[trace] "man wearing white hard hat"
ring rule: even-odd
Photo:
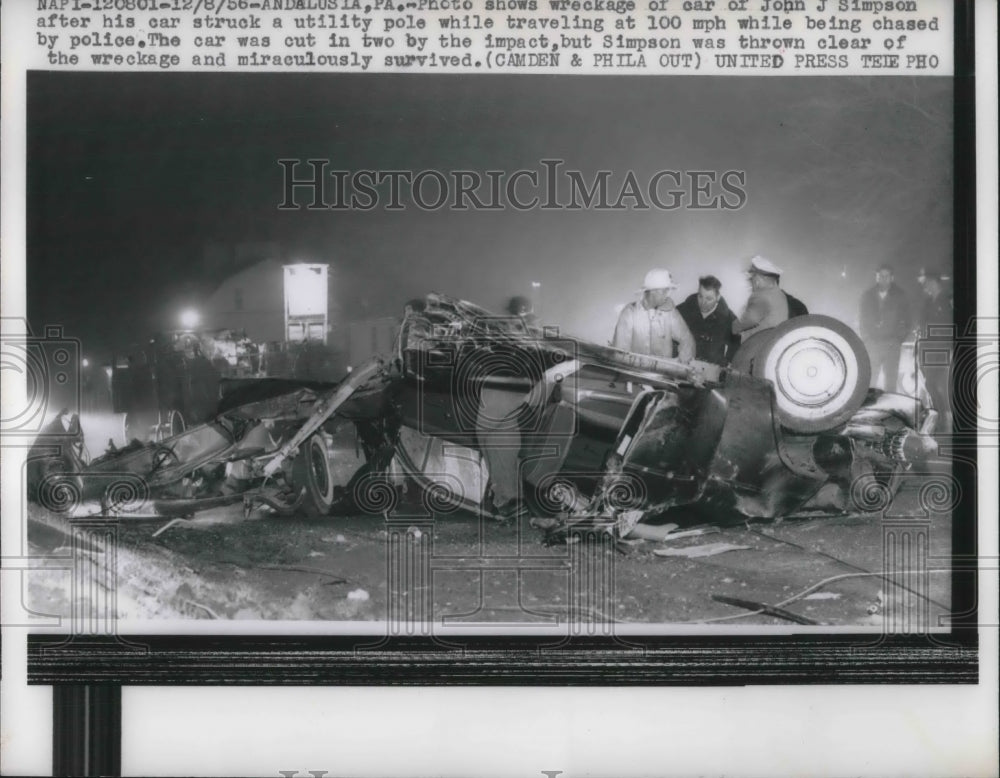
[[[786,293],[779,286],[782,270],[766,258],[759,255],[752,258],[747,273],[751,285],[752,291],[742,314],[733,324],[733,333],[742,335],[743,342],[758,332],[775,327],[790,318],[808,313],[806,306],[797,299]]]
[[[642,295],[641,299],[628,304],[621,312],[616,326],[612,343],[614,347],[641,354],[678,359],[683,362],[689,362],[695,355],[695,341],[687,325],[669,296],[671,291],[677,288],[669,271],[665,269],[653,269],[647,273],[640,291]]]

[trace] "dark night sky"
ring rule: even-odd
[[[542,282],[541,318],[594,340],[609,338],[617,304],[628,301],[649,267],[668,266],[681,286],[678,298],[693,290],[698,275],[712,271],[724,281],[723,294],[737,308],[748,293],[740,272],[751,255],[762,252],[786,269],[783,284],[815,310],[853,321],[857,297],[883,259],[896,263],[898,281],[912,289],[917,266],[951,267],[951,84],[949,79],[573,77],[30,73],[28,84],[28,312],[33,328],[60,322],[92,351],[131,341],[134,333],[171,325],[174,311],[212,290],[202,259],[205,244],[278,240],[287,259],[329,262],[348,293],[364,294],[372,314],[397,313],[404,299],[433,290],[461,296],[498,310],[511,294],[530,292],[530,281]],[[402,212],[279,211],[283,176],[277,158],[323,158],[339,169],[540,169],[539,159],[558,158],[589,176],[605,168],[619,184],[630,169],[643,181],[659,170],[746,170],[748,202],[740,211],[578,211],[425,212],[411,206]]]

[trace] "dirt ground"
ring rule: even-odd
[[[737,630],[744,625],[796,625],[796,621],[832,627],[927,629],[950,609],[951,516],[919,509],[919,481],[909,479],[884,515],[852,515],[714,526],[681,514],[674,519],[683,535],[668,539],[544,544],[544,533],[527,519],[508,526],[462,511],[430,515],[414,499],[404,500],[390,516],[279,517],[261,508],[245,517],[241,505],[216,509],[179,522],[146,513],[124,514],[85,554],[96,560],[112,544],[117,575],[117,612],[122,619],[308,620],[385,622],[405,631],[415,624],[456,627],[507,624],[562,629],[571,621],[598,629],[657,624],[719,624]],[[28,576],[28,606],[41,618],[69,615],[73,596],[70,575],[74,531],[69,519],[30,508],[28,538],[32,554],[51,558]],[[113,416],[89,427],[88,444],[92,452],[120,433]],[[356,451],[344,449],[337,456],[344,481],[358,464]],[[80,506],[77,516],[95,512],[97,505]]]

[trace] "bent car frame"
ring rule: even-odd
[[[521,504],[526,514],[556,518],[548,527],[601,527],[623,536],[638,522],[681,507],[715,519],[730,517],[774,518],[811,513],[867,512],[883,508],[909,470],[937,455],[933,434],[936,414],[912,398],[869,389],[870,367],[866,349],[852,330],[833,318],[811,315],[790,320],[745,342],[729,367],[639,355],[538,329],[517,317],[498,317],[466,301],[431,293],[423,311],[406,315],[393,354],[375,358],[334,384],[280,379],[224,380],[217,414],[207,423],[156,443],[133,442],[91,461],[40,448],[29,457],[28,496],[51,510],[68,513],[84,502],[99,502],[102,511],[125,514],[147,504],[164,516],[185,516],[220,505],[242,503],[248,512],[260,506],[279,514],[326,515],[344,511],[384,513],[392,508],[403,483],[416,483],[430,504],[494,514],[491,453],[504,450],[515,462]],[[354,425],[366,462],[346,483],[336,483],[331,436],[347,422]],[[57,418],[63,430],[80,429]]]

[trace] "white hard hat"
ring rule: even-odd
[[[780,276],[783,271],[766,258],[757,254],[751,259],[748,273],[759,273],[776,276]]]
[[[661,268],[657,268],[649,271],[645,276],[641,290],[642,291],[661,289],[673,289],[677,288],[669,271]]]

